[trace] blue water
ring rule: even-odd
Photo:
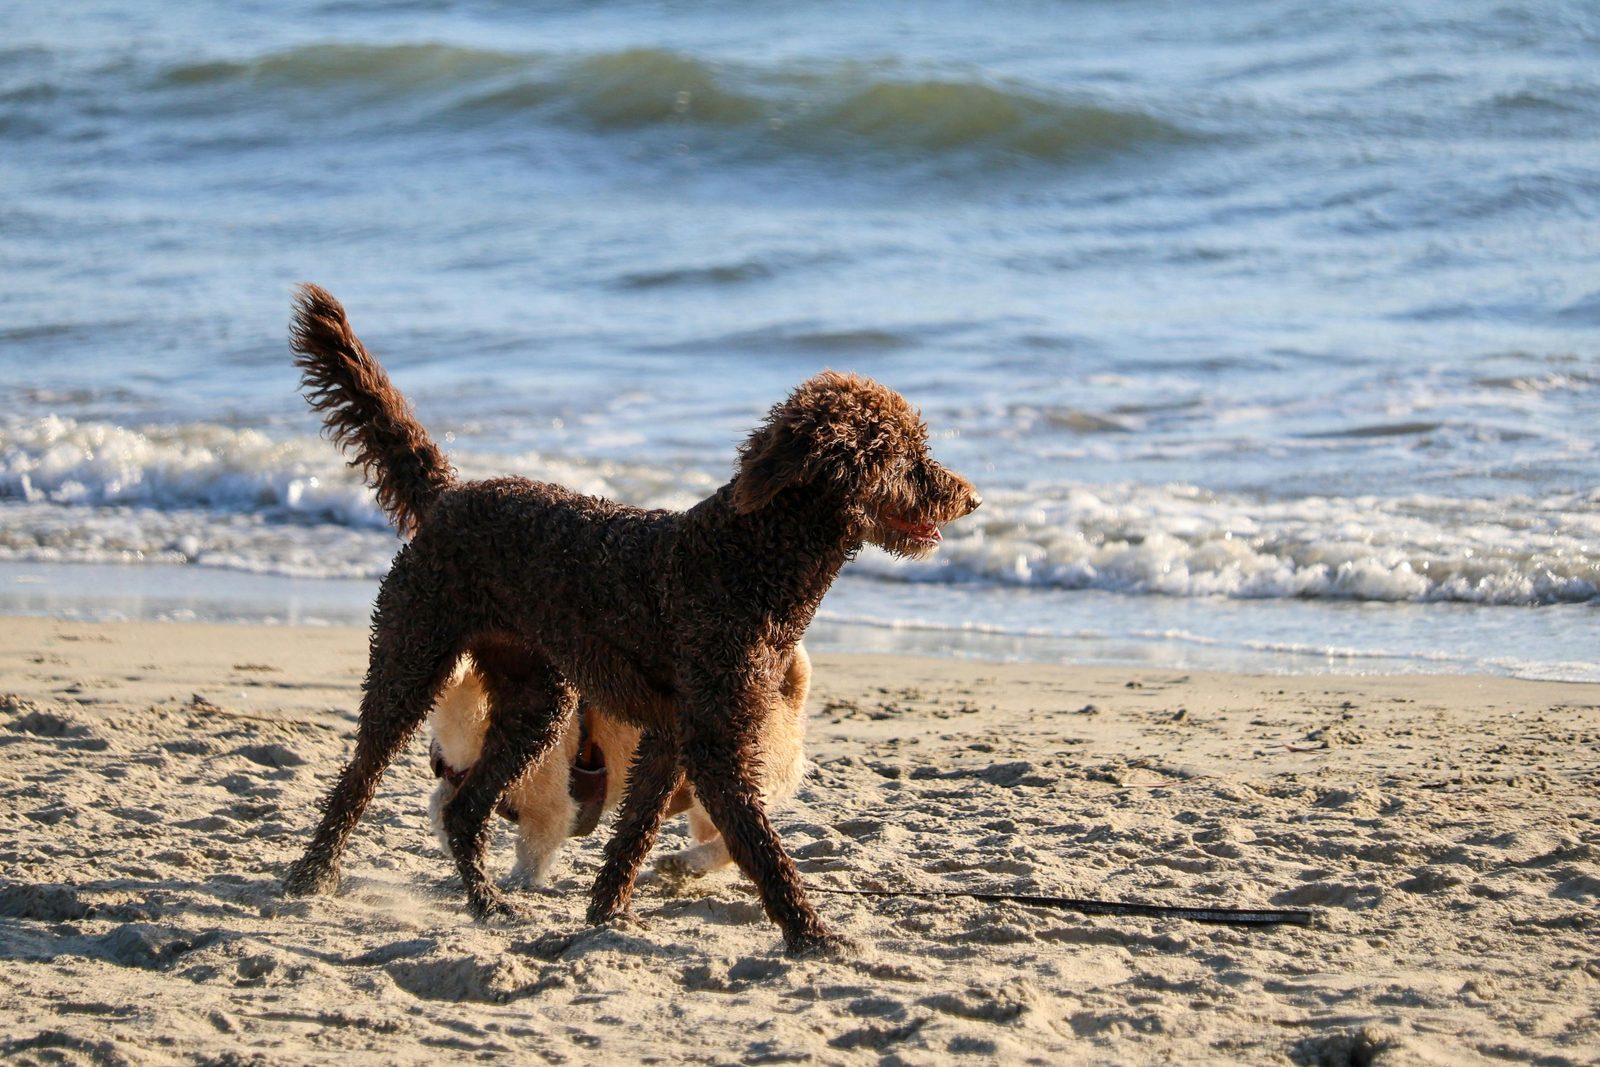
[[[396,543],[297,395],[283,339],[292,284],[306,278],[330,287],[467,474],[516,471],[651,505],[684,505],[727,477],[738,440],[790,386],[824,366],[857,369],[895,386],[924,408],[943,457],[977,481],[987,501],[926,565],[863,555],[828,598],[813,644],[1017,657],[1282,669],[1474,670],[1600,679],[1591,631],[1600,560],[1600,9],[1589,3],[1044,3],[872,5],[389,3],[26,3],[0,8],[0,608],[93,616],[256,618],[358,618]]]

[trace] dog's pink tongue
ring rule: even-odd
[[[888,516],[887,520],[890,525],[901,531],[919,539],[928,540],[938,543],[942,541],[942,535],[937,525],[933,524],[914,524],[893,516]]]

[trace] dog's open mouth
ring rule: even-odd
[[[942,535],[937,525],[929,523],[913,523],[894,515],[886,513],[881,516],[881,520],[887,527],[919,545],[932,547],[942,543]]]

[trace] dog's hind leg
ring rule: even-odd
[[[441,618],[407,604],[405,611],[384,610],[385,601],[394,599],[381,593],[373,631],[354,754],[323,803],[321,821],[304,855],[291,868],[283,887],[290,896],[330,891],[338,885],[340,860],[350,834],[372,798],[382,773],[424,720],[438,690],[448,676],[457,654],[455,631]]]
[[[638,869],[653,845],[668,803],[682,781],[676,739],[667,733],[651,730],[641,736],[629,774],[628,785],[616,831],[606,847],[604,863],[593,890],[587,916],[589,922],[598,925],[624,913],[631,898]]]
[[[473,649],[481,670],[489,706],[490,723],[480,755],[453,798],[445,805],[443,819],[446,835],[472,909],[476,916],[517,915],[517,910],[493,884],[484,868],[484,856],[491,814],[506,788],[557,743],[562,725],[577,710],[577,691],[533,652],[504,641]]]

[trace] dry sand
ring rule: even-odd
[[[418,1062],[521,1060],[663,1063],[1594,1063],[1600,1055],[1600,687],[1471,677],[1271,677],[818,655],[808,744],[818,768],[776,825],[815,885],[1013,891],[1316,910],[1313,926],[1234,929],[1167,919],[1096,917],[1012,904],[816,895],[821,912],[862,947],[853,959],[791,961],[735,871],[674,888],[647,874],[635,902],[646,927],[586,928],[581,917],[601,838],[575,842],[531,924],[476,924],[424,823],[430,781],[420,741],[392,771],[354,841],[341,894],[307,901],[279,899],[279,877],[307,840],[315,800],[347,754],[364,648],[360,631],[165,624],[101,625],[0,618],[0,882],[0,1058],[19,1063]],[[512,856],[502,832],[495,858],[507,870]]]

